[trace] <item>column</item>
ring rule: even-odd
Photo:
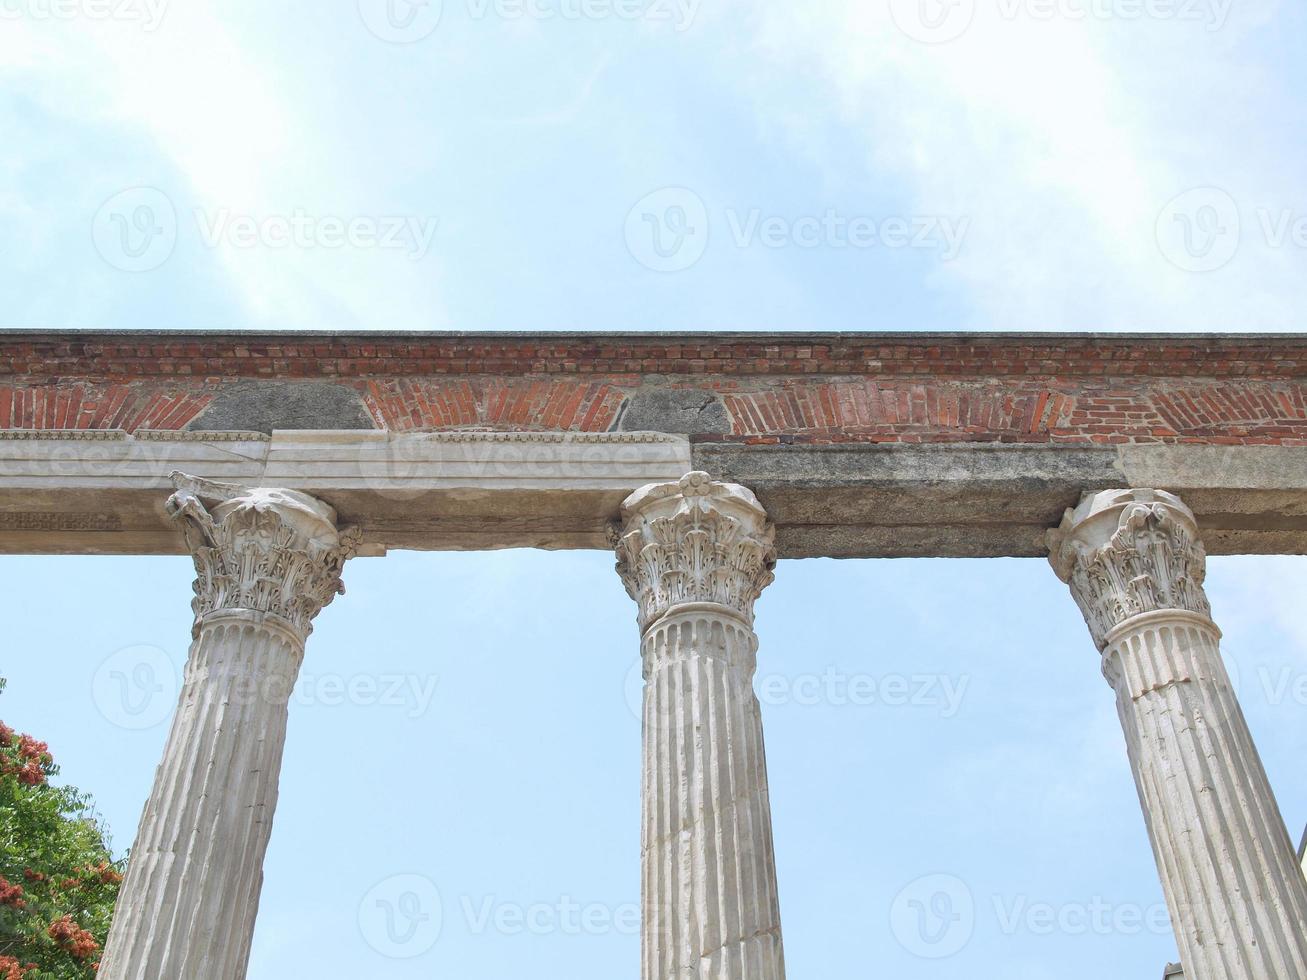
[[[756,663],[757,638],[753,628],[753,603],[774,577],[774,531],[753,493],[741,486],[713,482],[706,473],[692,472],[678,482],[646,486],[625,500],[616,546],[619,574],[638,608],[643,666],[642,980],[784,980],[784,963],[760,707],[751,685]]]
[[[1130,760],[1177,939],[1185,976],[1192,980],[1279,980],[1307,976],[1307,885],[1221,657],[1217,630],[1204,592],[1205,556],[1192,512],[1173,494],[1149,490],[1114,490],[1085,496],[1050,535],[1051,561],[1059,576],[1068,583],[1102,655],[1103,672],[1115,691]]]
[[[181,524],[196,567],[193,637],[180,701],[130,858],[99,973],[102,980],[236,980],[245,976],[262,880],[262,864],[271,832],[287,719],[287,703],[300,667],[312,618],[343,589],[339,573],[358,543],[358,532],[338,533],[334,509],[294,490],[233,488],[173,474],[177,491],[166,504],[169,514]]]

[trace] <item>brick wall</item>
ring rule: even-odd
[[[664,419],[666,431],[689,431],[695,440],[735,442],[997,442],[1104,444],[1127,442],[1307,445],[1307,336],[1015,337],[996,335],[543,335],[152,335],[73,335],[0,333],[0,428],[179,429],[206,425],[206,412],[240,419],[242,400],[278,381],[275,403],[284,403],[293,424],[251,409],[250,425],[312,427],[313,396],[330,387],[356,408],[363,423],[399,431],[457,428],[605,431],[635,419]],[[328,412],[319,427],[340,427]]]

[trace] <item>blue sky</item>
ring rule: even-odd
[[[1031,560],[831,561],[785,561],[759,604],[760,675],[790,976],[940,978],[1156,977],[1174,951],[1110,692],[1074,603],[1044,562]],[[320,615],[295,699],[250,976],[264,980],[331,970],[367,977],[482,978],[635,976],[639,940],[629,921],[638,895],[640,725],[632,708],[637,647],[634,612],[605,553],[504,552],[359,558],[346,568],[348,592]],[[68,780],[93,792],[121,850],[129,843],[161,752],[174,692],[167,664],[180,671],[189,637],[189,561],[182,558],[5,558],[0,565],[11,642],[2,717],[49,740]],[[1307,820],[1307,789],[1302,780],[1307,632],[1300,614],[1303,559],[1213,559],[1209,587],[1247,712],[1287,819],[1298,830]],[[360,908],[374,887],[398,875],[426,878],[438,899],[440,932],[421,955],[400,960]],[[921,945],[913,920],[894,919],[920,882],[941,875],[958,911],[973,910],[939,946]],[[126,716],[111,669],[150,663],[160,690],[142,715]]]
[[[918,7],[913,0],[825,0],[803,3],[451,0],[421,8],[383,2],[172,4],[159,0],[8,0],[0,5],[0,326],[54,328],[1295,330],[1307,301],[1307,201],[1302,188],[1305,10],[1266,0],[1011,0]],[[1175,946],[1151,912],[1162,902],[1109,690],[1066,588],[1038,561],[785,562],[759,606],[760,664],[790,976],[928,978],[1156,977]],[[251,973],[258,980],[336,971],[371,977],[611,979],[637,972],[639,725],[630,707],[637,642],[633,611],[604,553],[511,553],[360,558],[345,571],[350,592],[321,615],[295,703]],[[121,849],[129,844],[166,735],[170,674],[185,661],[191,572],[186,559],[3,559],[0,582],[10,639],[0,669],[10,680],[0,717],[49,741],[69,780],[95,795]],[[1307,634],[1300,612],[1307,565],[1297,559],[1213,559],[1209,587],[1252,726],[1295,839],[1307,816],[1302,778]],[[440,909],[414,958],[396,958],[361,911],[398,874]],[[928,959],[899,914],[926,881],[972,909],[948,957]],[[135,662],[153,666],[162,689],[146,716],[124,717],[106,677]]]
[[[407,2],[169,4],[168,0],[7,0],[0,8],[0,125],[8,150],[0,167],[0,248],[7,323],[38,326],[531,329],[764,328],[1291,329],[1304,299],[1301,178],[1304,120],[1300,50],[1307,10],[1262,0],[919,0],[946,27],[945,43],[922,43],[916,0],[744,4],[741,0],[448,0],[408,11],[431,32],[410,43],[388,43],[367,28]],[[960,252],[947,261],[935,247],[768,244],[762,235],[736,236],[752,214],[793,224],[830,212],[843,221],[950,220],[967,228]],[[708,248],[690,268],[657,275],[634,259],[623,232],[628,212],[653,191],[682,187],[703,202]],[[267,230],[299,211],[320,223],[396,217],[438,224],[429,247],[416,259],[404,248],[248,245],[232,230],[242,218]],[[135,212],[134,188],[155,188],[171,206],[175,246],[150,273],[125,274],[102,257],[89,230]],[[1175,199],[1184,219],[1220,238],[1218,270],[1194,275],[1175,251]]]

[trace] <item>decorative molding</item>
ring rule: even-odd
[[[17,440],[21,441],[34,440],[101,441],[127,441],[130,437],[123,429],[0,429],[0,441]]]
[[[170,441],[203,443],[248,441],[271,442],[271,436],[265,433],[245,431],[206,431],[138,429],[131,433],[120,429],[0,429],[0,440],[39,441],[47,440],[68,441]]]
[[[1049,532],[1050,561],[1062,581],[1067,582],[1100,651],[1105,649],[1114,631],[1137,616],[1163,611],[1179,611],[1210,620],[1210,607],[1204,591],[1205,553],[1192,512],[1177,496],[1163,491],[1135,489],[1086,494],[1077,508],[1067,510],[1059,527]]]
[[[195,630],[197,635],[206,617],[218,612],[248,612],[277,617],[303,642],[311,632],[311,620],[344,589],[340,576],[345,561],[355,553],[362,537],[358,529],[338,533],[334,509],[304,493],[274,488],[246,488],[196,479],[180,473],[171,474],[176,491],[166,504],[169,515],[181,524],[195,563]]]
[[[0,531],[99,532],[115,532],[122,530],[122,520],[115,515],[103,513],[18,512],[0,513]]]
[[[711,603],[727,607],[751,626],[754,602],[774,577],[775,558],[774,529],[753,493],[742,486],[714,482],[707,473],[691,472],[674,483],[650,484],[629,496],[622,507],[623,529],[609,534],[618,556],[617,570],[630,596],[637,602],[642,633],[673,608],[690,603]]]
[[[272,436],[262,432],[233,430],[229,431],[156,430],[150,429],[138,429],[133,434],[135,439],[145,441],[172,441],[205,443],[216,442],[271,442]]]
[[[534,432],[475,430],[398,431],[379,430],[331,430],[330,435],[338,439],[342,436],[363,440],[384,438],[456,443],[475,442],[500,442],[613,444],[681,443],[685,436],[656,432]],[[262,432],[229,430],[204,431],[186,430],[138,429],[131,433],[117,429],[0,429],[0,440],[126,441],[134,438],[141,441],[218,442],[250,441],[271,442],[274,436]],[[311,438],[322,434],[322,430],[279,430],[279,435],[286,437],[302,436]]]
[[[378,430],[377,434],[399,439],[428,440],[438,442],[513,442],[602,444],[619,443],[679,443],[684,441],[684,436],[655,432],[528,432],[481,430],[401,431]]]

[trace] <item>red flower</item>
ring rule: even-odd
[[[102,882],[108,884],[120,884],[124,877],[106,861],[102,861],[96,868],[89,869],[93,874],[97,874]]]
[[[8,747],[12,742],[14,734],[14,730],[0,721],[0,747]]]
[[[49,752],[47,743],[37,741],[29,735],[23,733],[19,740],[18,750],[21,756],[36,763],[49,765],[53,760]]]
[[[51,924],[47,934],[62,948],[78,959],[85,959],[97,952],[100,948],[91,933],[79,927],[72,920],[70,915],[65,915]]]
[[[19,909],[24,908],[25,904],[23,897],[24,892],[22,886],[12,884],[0,876],[0,905],[9,905]]]

